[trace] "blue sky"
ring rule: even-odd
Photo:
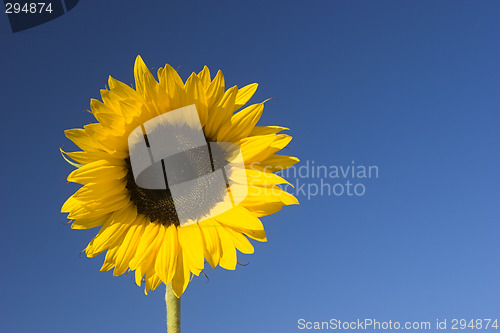
[[[60,211],[61,203],[78,188],[64,179],[73,168],[63,161],[58,148],[75,148],[62,131],[89,123],[89,98],[97,98],[109,74],[126,83],[132,83],[134,58],[140,53],[148,66],[155,69],[169,62],[184,79],[207,64],[214,74],[219,68],[225,73],[227,86],[260,83],[253,102],[276,97],[267,103],[260,124],[287,126],[294,138],[287,153],[300,157],[302,166],[308,161],[327,166],[377,165],[379,178],[349,180],[365,186],[364,196],[328,195],[308,197],[300,194],[301,205],[290,207],[263,219],[269,242],[256,244],[253,256],[239,255],[239,262],[249,264],[234,271],[207,268],[209,279],[194,277],[182,299],[182,332],[299,332],[297,321],[353,320],[372,317],[380,321],[427,321],[500,317],[500,119],[498,91],[500,82],[499,1],[312,1],[250,2],[82,1],[67,14],[41,26],[13,34],[5,14],[0,15],[1,172],[3,179],[0,194],[0,332],[164,332],[164,287],[145,295],[131,278],[99,272],[104,256],[92,259],[80,258],[79,253],[98,230],[71,231]],[[318,183],[320,179],[298,179],[305,186]],[[326,179],[330,184],[343,183],[350,179]]]

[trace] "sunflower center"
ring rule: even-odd
[[[216,177],[210,177],[213,171],[224,166],[227,162],[224,157],[227,153],[217,145],[211,145],[207,138],[207,145],[209,149],[210,159],[199,149],[192,149],[170,159],[162,160],[161,165],[165,177],[166,189],[151,189],[138,186],[134,178],[130,158],[125,159],[128,169],[126,187],[129,191],[131,200],[136,206],[138,213],[147,216],[151,222],[160,223],[166,226],[173,225],[180,226],[179,214],[188,211],[193,215],[193,219],[199,219],[208,214],[210,210],[223,200],[227,192],[227,184],[218,185]],[[189,182],[189,187],[184,186],[181,193],[176,192],[175,202],[169,184],[173,186],[183,182]],[[166,164],[172,165],[172,161],[175,161],[176,177],[168,177]],[[186,139],[179,136],[180,142]]]

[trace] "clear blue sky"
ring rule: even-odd
[[[152,69],[170,63],[184,79],[207,64],[214,73],[221,68],[230,86],[259,82],[259,89],[252,102],[276,97],[266,104],[261,124],[288,126],[294,138],[287,152],[305,161],[328,166],[377,165],[380,177],[350,181],[364,183],[367,192],[362,196],[299,196],[301,203],[263,219],[269,242],[255,244],[255,255],[239,255],[239,262],[250,264],[233,271],[206,269],[210,280],[195,276],[182,299],[182,332],[299,332],[297,320],[319,321],[373,318],[382,321],[432,321],[447,318],[500,318],[500,38],[500,1],[447,1],[304,1],[258,2],[82,1],[70,12],[46,24],[13,35],[5,14],[0,14],[0,134],[1,138],[0,247],[0,332],[164,332],[164,286],[146,296],[131,278],[99,272],[104,256],[88,259],[77,256],[98,230],[76,231],[67,227],[59,206],[78,188],[64,179],[73,168],[62,160],[58,147],[74,148],[62,131],[88,123],[89,98],[97,98],[109,75],[130,84],[133,80],[133,62],[138,53]],[[300,179],[305,184],[318,183],[320,179]],[[346,179],[327,179],[331,185]]]

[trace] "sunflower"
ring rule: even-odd
[[[98,122],[86,125],[82,128],[66,130],[64,134],[82,150],[74,152],[62,152],[64,158],[77,168],[67,176],[67,181],[83,185],[63,205],[61,211],[68,214],[73,229],[101,228],[85,249],[86,255],[91,258],[107,251],[101,271],[113,270],[114,277],[134,270],[137,285],[145,284],[145,293],[156,288],[162,283],[171,284],[176,297],[180,297],[187,287],[192,274],[200,275],[206,262],[213,268],[219,266],[233,271],[237,264],[236,249],[245,254],[253,253],[254,249],[248,238],[262,242],[268,240],[259,217],[278,212],[284,205],[298,204],[297,199],[278,186],[287,182],[275,173],[298,162],[298,158],[276,154],[290,142],[291,136],[278,133],[288,128],[273,126],[256,126],[265,103],[259,103],[243,108],[256,91],[257,83],[238,89],[237,85],[226,90],[224,76],[220,70],[212,80],[209,69],[205,66],[199,74],[193,73],[184,83],[175,70],[168,64],[158,70],[157,81],[138,55],[134,67],[135,89],[111,77],[108,82],[109,89],[101,90],[102,102],[94,99],[90,102],[91,112]],[[187,106],[195,106],[203,133],[208,143],[229,142],[239,147],[244,163],[245,195],[242,201],[218,215],[200,219],[194,223],[183,225],[178,220],[170,189],[150,189],[139,186],[133,175],[129,145],[129,134],[149,120]],[[185,200],[187,207],[196,207],[201,200],[198,191]]]

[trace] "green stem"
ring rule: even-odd
[[[180,298],[176,297],[172,289],[172,283],[169,283],[166,287],[166,292],[165,297],[167,313],[167,333],[180,333]]]

